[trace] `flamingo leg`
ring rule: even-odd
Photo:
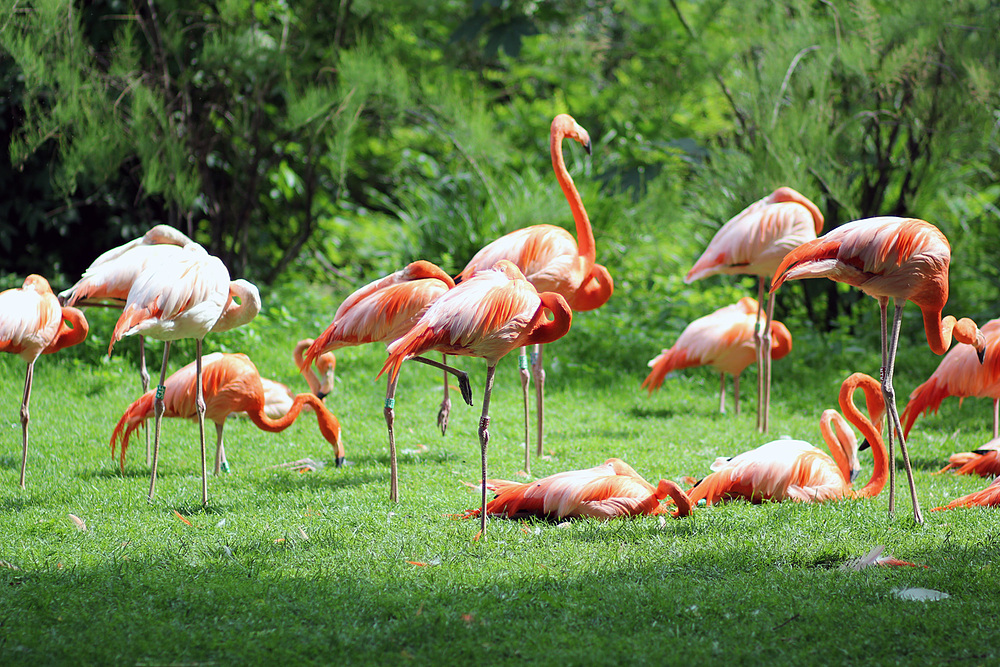
[[[389,441],[390,467],[390,501],[394,503],[398,502],[398,476],[397,457],[394,436],[394,397],[398,376],[395,378],[390,378],[387,383],[387,389],[384,407],[384,416],[387,426]]]
[[[734,375],[734,394],[735,414],[738,415],[740,414],[739,400],[740,375]]]
[[[481,517],[480,536],[485,534],[487,515],[486,507],[487,503],[487,490],[486,486],[487,474],[487,451],[489,439],[488,427],[489,423],[489,408],[496,366],[494,364],[488,366],[485,387],[482,416],[480,421],[479,434],[481,449],[481,470],[482,490],[480,519]]]
[[[216,423],[217,436],[214,471],[213,475],[218,476],[222,470],[228,473],[229,469],[224,447],[223,436],[224,422],[220,423]]]
[[[757,366],[757,430],[762,433],[763,387],[763,367],[762,342],[760,328],[761,317],[764,300],[764,278],[759,276],[758,283],[758,307],[755,321],[753,338],[755,347],[756,360]]]
[[[150,379],[145,359],[145,353],[144,336],[138,335],[139,347],[140,378],[141,382],[143,395],[148,391]],[[144,428],[146,456],[146,466],[150,465],[151,450],[150,449],[150,436],[148,428]]]
[[[449,388],[447,378],[448,372],[443,370],[443,398],[437,418],[437,423],[443,436],[445,435],[449,421],[451,406],[451,402],[449,394]],[[442,364],[447,365],[447,355],[442,353]]]
[[[542,345],[538,344],[535,348],[532,361],[534,376],[536,387],[536,406],[537,434],[538,436],[536,453],[540,458],[543,454],[544,406],[544,393],[545,373],[543,365],[542,352]]]
[[[888,407],[890,403],[885,391],[885,380],[888,368],[888,337],[887,314],[888,297],[878,297],[880,312],[882,365],[880,371],[880,379],[882,383],[883,400],[887,407],[886,414],[887,432],[886,439],[887,453],[889,464],[889,477],[888,508],[890,514],[894,513],[895,507],[895,464],[894,431]]]
[[[440,369],[453,374],[457,377],[462,395],[464,400],[469,406],[473,406],[471,386],[468,379],[468,373],[442,363],[424,357],[416,356],[408,358],[408,360],[423,363]]]
[[[773,317],[775,294],[771,293],[768,300],[766,313],[766,317],[761,344],[761,359],[763,363],[763,404],[761,420],[761,432],[766,434],[768,430],[770,397],[771,375],[771,356],[772,338],[771,325]]]
[[[521,382],[523,398],[524,422],[524,435],[525,457],[524,470],[526,474],[530,474],[530,447],[529,424],[529,393],[528,389],[530,381],[530,376],[528,359],[526,347],[520,347],[518,355],[518,365]]]
[[[150,502],[154,497],[157,472],[159,446],[162,417],[165,410],[163,397],[164,391],[164,386],[171,342],[165,340],[160,379],[156,392],[154,402],[154,435],[153,452],[151,468],[151,477],[149,493]]]
[[[894,300],[895,310],[888,357],[889,365],[885,380],[883,382],[883,394],[885,395],[887,408],[891,415],[890,432],[894,429],[898,438],[911,496],[915,523],[920,524],[924,523],[920,509],[912,470],[895,399],[894,390],[892,386],[892,379],[900,329],[904,301]]]
[[[198,416],[200,440],[201,467],[202,481],[202,506],[207,505],[208,498],[207,491],[207,460],[204,419],[206,410],[206,406],[204,398],[202,374],[202,339],[196,339],[196,409]]]
[[[725,374],[720,372],[720,387],[719,410],[720,414],[725,414]]]
[[[20,477],[19,482],[20,488],[25,489],[26,459],[27,459],[28,439],[29,405],[30,395],[33,377],[33,373],[34,359],[27,366],[23,397],[20,414],[22,429],[22,462],[20,470]]]

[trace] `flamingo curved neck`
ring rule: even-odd
[[[297,418],[305,405],[309,405],[315,412],[322,435],[334,448],[338,459],[342,459],[344,455],[340,434],[340,426],[338,420],[329,411],[321,400],[313,394],[297,394],[294,399],[289,411],[283,416],[276,419],[269,418],[263,411],[263,399],[257,405],[246,411],[252,422],[259,428],[268,432],[280,432],[289,427]]]
[[[221,316],[211,330],[215,332],[223,332],[239,327],[253,320],[261,310],[262,304],[259,291],[255,285],[243,279],[230,282],[230,289],[229,300]],[[235,298],[239,299],[238,304]]]
[[[605,304],[613,294],[614,288],[613,280],[605,266],[594,264],[592,270],[579,289],[574,293],[571,307],[576,311],[585,311],[594,310]]]
[[[561,295],[550,292],[539,293],[541,304],[534,318],[537,323],[522,345],[545,344],[560,338],[569,331],[572,320],[572,311],[565,300]],[[546,320],[544,314],[545,309],[551,310],[554,320]]]
[[[304,359],[305,352],[311,344],[312,340],[302,340],[296,346],[293,351],[293,357],[296,364],[307,383],[312,394],[319,394],[321,390],[321,384],[318,377],[314,371],[311,362],[306,366]]]
[[[855,406],[853,398],[854,391],[860,387],[865,393],[869,412],[875,412],[871,416],[879,420],[884,410],[880,384],[868,375],[857,373],[849,377],[842,386],[839,399],[843,414],[863,435],[868,441],[873,452],[874,466],[872,476],[864,487],[853,494],[857,497],[876,497],[884,487],[888,479],[888,457],[883,440],[879,431]]]
[[[674,500],[677,510],[672,516],[677,517],[684,517],[690,515],[692,506],[689,498],[677,483],[670,480],[661,479],[658,484],[655,496],[659,501],[669,496]]]
[[[550,151],[554,171],[561,188],[570,206],[576,227],[577,241],[580,256],[586,260],[586,267],[588,274],[596,259],[596,246],[592,228],[581,198],[573,180],[566,167],[562,151],[563,131],[553,127],[550,139]]]
[[[81,310],[71,307],[62,307],[62,319],[58,333],[51,343],[42,351],[45,355],[80,343],[85,340],[89,332],[89,324]]]
[[[851,483],[853,475],[856,471],[851,460],[851,454],[856,454],[857,446],[856,440],[845,424],[841,427],[837,422],[843,419],[835,410],[825,410],[822,415],[820,425],[822,435],[842,477],[847,484]]]
[[[922,312],[926,337],[928,344],[933,352],[938,355],[942,355],[947,352],[953,340],[963,343],[973,345],[980,354],[985,348],[985,338],[974,322],[968,318],[957,319],[953,316],[949,315],[942,318],[939,310],[928,309]]]

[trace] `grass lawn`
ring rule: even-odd
[[[401,503],[390,505],[387,439],[381,413],[385,382],[373,382],[385,352],[377,346],[338,352],[338,385],[326,402],[342,422],[349,466],[302,473],[272,466],[308,456],[332,462],[332,452],[308,413],[283,434],[264,434],[246,420],[230,420],[225,430],[232,472],[209,480],[209,505],[200,507],[196,424],[165,419],[157,497],[150,503],[142,439],[132,442],[124,475],[109,456],[112,425],[139,392],[131,339],[120,343],[112,360],[98,359],[111,327],[107,314],[90,312],[93,339],[85,350],[42,357],[36,365],[26,490],[17,487],[21,437],[18,413],[25,366],[10,354],[0,359],[0,664],[395,664],[526,663],[549,664],[997,664],[996,636],[999,527],[994,510],[925,511],[988,484],[984,479],[932,475],[952,452],[970,449],[989,440],[989,405],[984,400],[947,401],[940,414],[919,419],[911,441],[926,525],[913,525],[903,475],[896,517],[888,517],[885,491],[877,499],[812,505],[736,503],[697,510],[689,519],[551,522],[491,520],[486,540],[473,541],[478,523],[447,518],[478,504],[478,495],[461,483],[477,481],[477,428],[485,367],[481,360],[458,360],[473,376],[477,407],[454,404],[449,434],[442,438],[434,423],[440,396],[440,373],[416,364],[404,366],[397,395],[397,440],[401,453]],[[614,455],[624,459],[650,480],[705,475],[716,455],[733,455],[784,434],[821,444],[818,422],[822,409],[835,406],[839,384],[853,369],[876,373],[874,350],[863,355],[871,367],[849,368],[850,356],[817,369],[794,361],[776,363],[771,436],[754,432],[753,372],[744,377],[744,413],[717,414],[717,377],[704,370],[684,371],[651,398],[640,392],[638,371],[588,377],[556,343],[548,350],[547,459],[533,463],[534,476],[595,465]],[[296,339],[321,332],[329,313],[299,320],[275,305],[255,330],[208,338],[207,348],[249,352],[262,373],[306,391],[289,358]],[[515,358],[501,361],[491,413],[490,476],[514,479],[523,459],[519,387]],[[928,566],[846,571],[839,566],[880,544],[894,556]],[[901,600],[892,591],[909,586],[946,591],[948,599],[928,602]],[[923,346],[911,345],[900,356],[922,359],[921,374],[938,362]],[[896,390],[903,399],[922,377],[903,368]],[[191,360],[193,345],[175,345],[171,370]],[[868,478],[872,456],[866,452],[858,487]]]

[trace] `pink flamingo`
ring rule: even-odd
[[[937,368],[928,379],[911,392],[908,402],[901,417],[904,437],[909,437],[910,430],[919,415],[923,413],[935,413],[945,398],[950,396],[965,397],[987,397],[993,399],[993,439],[1000,435],[1000,360],[1000,318],[987,322],[981,329],[987,346],[981,363],[973,346],[960,343],[947,352]]]
[[[76,308],[60,306],[47,280],[40,275],[32,274],[25,279],[21,288],[8,289],[0,293],[0,351],[16,354],[27,363],[24,391],[21,405],[22,445],[22,459],[19,482],[21,488],[25,488],[25,478],[28,442],[29,404],[35,360],[42,354],[49,354],[81,342],[87,337],[89,326],[82,312]]]
[[[857,372],[845,379],[838,398],[844,418],[834,410],[825,410],[821,417],[821,431],[833,458],[807,442],[796,440],[776,440],[732,458],[719,458],[711,467],[714,472],[703,479],[687,492],[692,505],[703,499],[707,504],[741,498],[752,502],[792,500],[804,502],[818,502],[848,497],[874,497],[880,493],[886,482],[888,462],[884,445],[879,432],[871,420],[878,422],[884,410],[879,383],[869,376]],[[844,417],[860,430],[872,447],[874,455],[874,469],[870,480],[862,489],[853,490],[852,483],[858,472],[858,443]],[[870,418],[863,415],[855,406],[853,396],[858,387],[864,392]]]
[[[947,351],[954,337],[956,341],[974,345],[981,361],[985,352],[985,338],[972,319],[941,315],[948,296],[948,272],[950,260],[950,246],[945,236],[934,226],[924,220],[884,216],[859,220],[848,223],[788,253],[776,271],[772,281],[772,293],[787,280],[822,277],[856,286],[879,301],[881,320],[882,361],[882,392],[888,412],[889,426],[887,437],[890,466],[889,511],[894,512],[895,483],[893,435],[898,437],[910,488],[915,522],[923,522],[895,398],[892,380],[903,307],[906,301],[912,301],[922,310],[926,338],[933,353],[940,355]],[[889,298],[894,300],[895,312],[891,332],[886,322]]]
[[[487,479],[487,459],[489,408],[496,363],[510,351],[526,345],[547,343],[561,338],[571,327],[572,313],[563,296],[550,292],[538,293],[511,261],[500,260],[492,269],[481,271],[443,295],[431,304],[410,331],[388,346],[389,357],[378,375],[390,371],[388,406],[394,392],[400,367],[403,362],[427,351],[434,350],[448,354],[482,357],[488,362],[482,415],[479,426],[482,466],[482,479]],[[391,487],[390,498],[395,502],[398,497],[398,476],[392,427],[389,421],[390,433]],[[482,495],[481,533],[486,529],[486,490],[484,485]],[[548,309],[555,319],[547,321],[544,314]]]
[[[725,413],[725,374],[734,375],[734,394],[735,412],[739,415],[739,383],[741,372],[756,359],[755,349],[757,340],[755,316],[759,310],[757,301],[749,297],[745,297],[736,304],[724,307],[710,314],[695,320],[687,326],[670,349],[665,349],[647,364],[653,369],[641,385],[651,394],[661,386],[667,374],[678,369],[702,366],[709,366],[720,372],[720,392],[719,411]],[[781,359],[790,352],[792,345],[791,334],[782,322],[772,321],[774,345],[769,345],[770,359]]]
[[[482,248],[469,262],[455,282],[467,280],[478,271],[492,267],[502,259],[513,262],[538,292],[554,292],[563,296],[573,311],[590,311],[602,306],[613,295],[614,283],[606,267],[596,264],[596,244],[591,224],[576,186],[566,167],[562,151],[562,141],[566,138],[578,141],[590,155],[591,143],[588,133],[568,114],[559,114],[553,119],[550,129],[550,154],[556,178],[569,204],[575,223],[577,238],[561,227],[547,224],[534,225],[511,232]],[[536,385],[537,435],[538,439],[536,453],[541,457],[543,449],[544,372],[541,346],[537,346],[533,355],[532,368]],[[525,472],[530,471],[528,396],[529,372],[524,349],[518,353],[524,400],[525,426]]]
[[[231,281],[228,271],[219,258],[209,255],[200,245],[192,244],[181,249],[183,255],[171,261],[150,266],[137,276],[130,288],[126,304],[112,334],[108,350],[109,356],[115,343],[125,336],[142,334],[165,342],[159,384],[155,393],[154,412],[154,440],[149,498],[154,498],[159,448],[160,426],[164,409],[163,394],[171,341],[184,338],[194,338],[196,349],[196,404],[199,426],[202,467],[202,505],[207,504],[207,472],[204,427],[205,403],[202,394],[201,374],[202,340],[209,331],[226,331],[249,322],[259,311],[261,304],[258,288],[244,280]]]
[[[486,513],[492,516],[503,516],[511,519],[529,517],[560,519],[583,517],[593,517],[604,520],[626,516],[672,514],[660,501],[670,496],[678,508],[671,516],[678,517],[688,516],[691,511],[691,504],[683,490],[673,481],[661,479],[656,487],[650,484],[630,466],[620,459],[612,457],[603,464],[590,469],[562,472],[531,482],[523,483],[501,480],[487,480],[484,486],[497,495],[486,505]],[[460,518],[472,518],[480,515],[483,509],[477,508],[466,512]]]

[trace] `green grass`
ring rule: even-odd
[[[148,476],[140,440],[132,445],[124,475],[109,457],[111,427],[139,390],[129,340],[110,361],[97,360],[110,328],[107,316],[91,312],[93,336],[84,349],[41,358],[36,369],[26,490],[17,488],[23,364],[9,354],[0,359],[0,561],[0,664],[429,664],[487,663],[608,664],[996,663],[998,525],[991,509],[927,514],[926,526],[914,526],[903,481],[897,516],[889,518],[885,498],[814,505],[737,503],[698,510],[685,520],[574,521],[566,527],[544,522],[491,521],[486,540],[473,541],[478,523],[447,518],[478,504],[478,496],[461,483],[476,481],[483,362],[464,360],[476,386],[476,408],[456,403],[446,438],[434,429],[441,374],[418,365],[404,367],[397,395],[397,440],[401,451],[401,503],[389,504],[387,444],[381,409],[385,385],[373,379],[385,355],[377,346],[338,353],[338,387],[326,401],[342,422],[349,467],[302,474],[270,466],[304,457],[333,460],[310,414],[282,434],[265,434],[244,420],[226,424],[231,474],[209,479],[210,504],[200,508],[196,425],[166,420],[156,500],[147,502]],[[533,463],[535,476],[595,465],[611,455],[623,458],[649,479],[703,476],[716,456],[738,453],[769,440],[754,431],[752,372],[744,378],[744,414],[717,415],[717,377],[704,370],[684,371],[651,398],[639,390],[640,375],[581,373],[568,343],[549,347],[547,447],[553,458]],[[771,437],[787,435],[819,443],[818,414],[835,403],[838,386],[855,362],[851,355],[831,355],[797,342],[791,359],[776,363]],[[931,475],[952,452],[971,448],[989,439],[989,404],[951,399],[937,416],[921,418],[911,440],[921,500],[926,509],[986,485],[985,480]],[[332,307],[322,301],[299,320],[293,307],[274,306],[253,330],[209,338],[208,347],[247,350],[263,373],[305,390],[288,358],[295,339],[320,332]],[[519,385],[513,358],[500,365],[491,415],[490,476],[514,478],[523,459]],[[928,567],[843,571],[840,565],[876,546]],[[900,374],[897,391],[903,397],[938,360],[915,344],[901,351],[920,367]],[[936,602],[899,601],[891,592],[906,586],[946,591],[950,598]],[[175,348],[172,370],[189,361],[194,346]],[[76,529],[70,513],[86,521],[86,531]]]

